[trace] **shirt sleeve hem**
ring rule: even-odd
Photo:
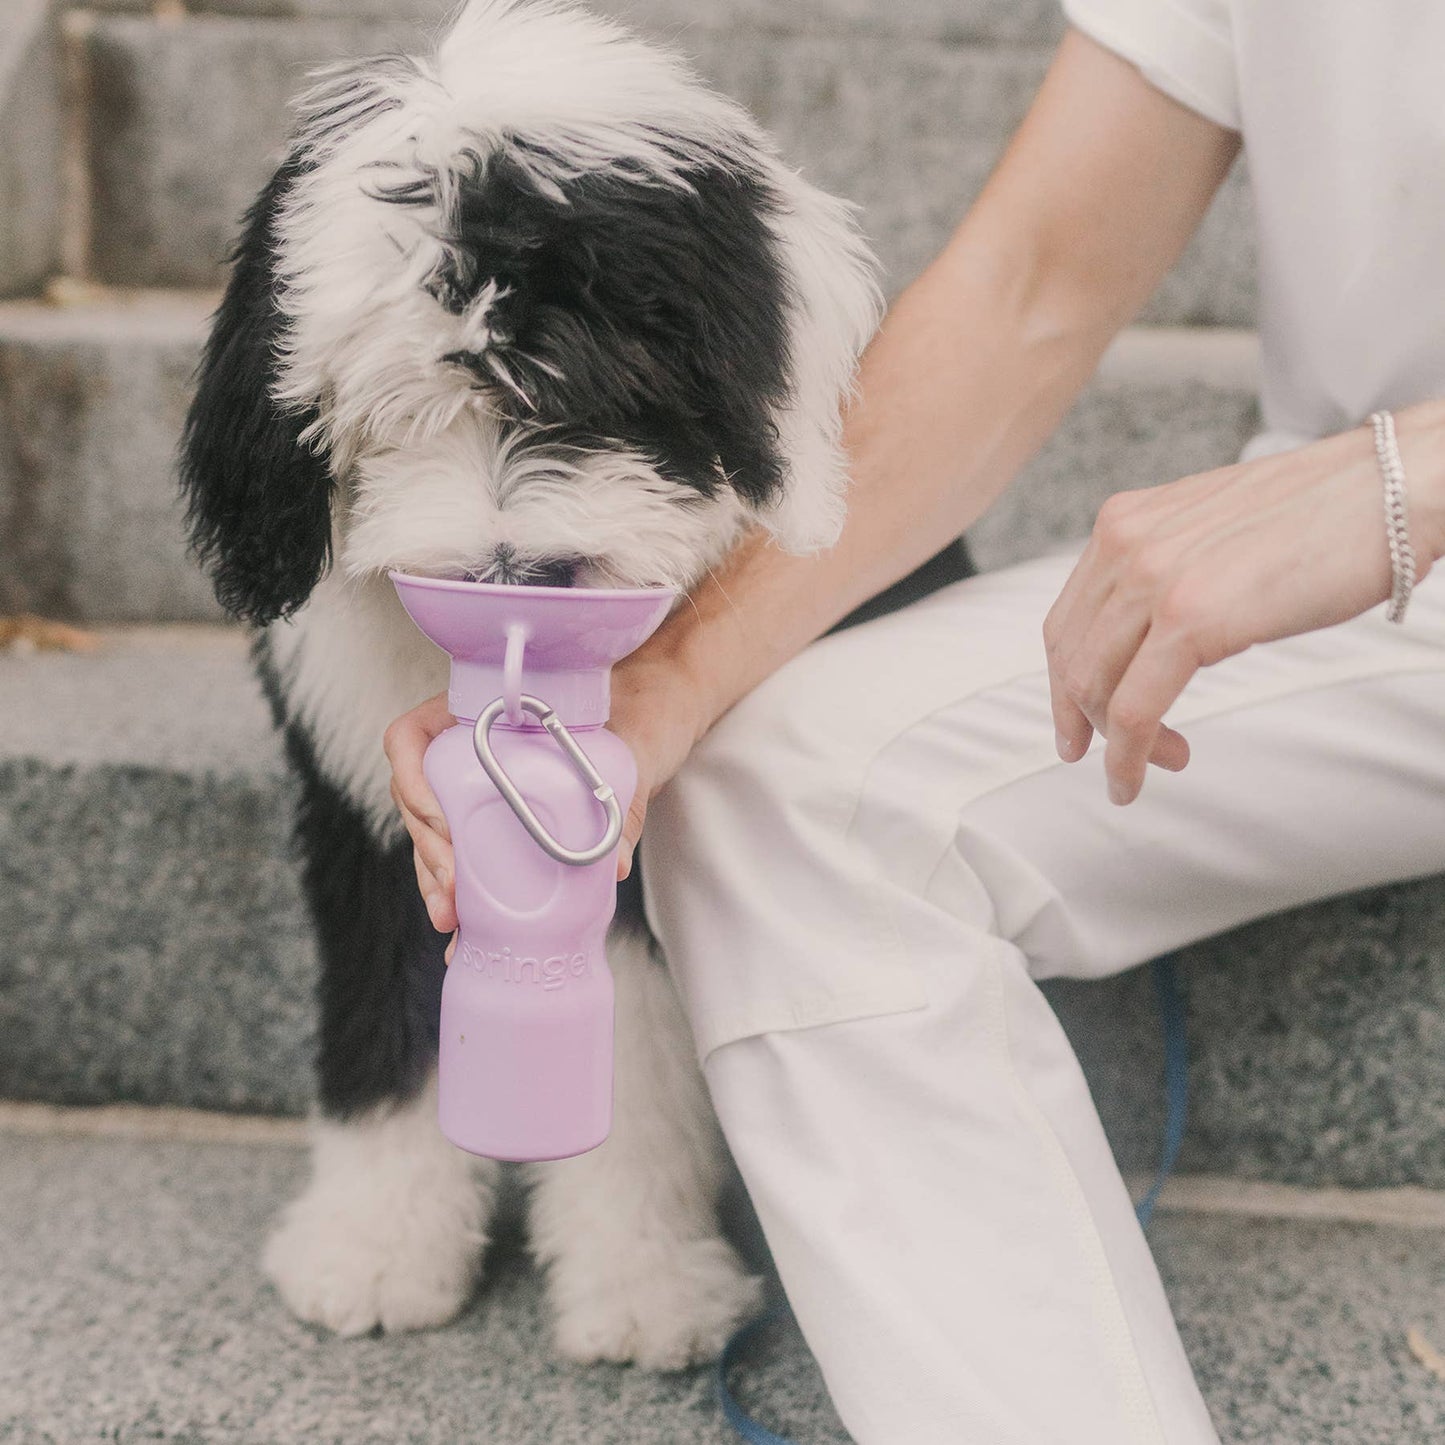
[[[1162,92],[1224,128],[1237,131],[1241,128],[1233,52],[1229,39],[1172,0],[1063,0],[1063,8],[1069,23],[1140,70],[1146,79]]]

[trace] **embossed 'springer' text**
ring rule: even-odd
[[[536,956],[514,954],[510,947],[497,951],[486,951],[464,942],[457,952],[457,962],[490,979],[511,983],[532,983],[550,991],[563,987],[569,979],[587,976],[593,971],[587,953],[557,954],[542,958]]]

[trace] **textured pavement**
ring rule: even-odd
[[[255,1259],[271,1214],[303,1178],[304,1155],[285,1145],[0,1135],[0,1440],[10,1445],[164,1441],[179,1445],[429,1445],[720,1445],[731,1438],[717,1411],[709,1369],[660,1377],[621,1367],[578,1368],[553,1359],[537,1279],[512,1223],[498,1242],[477,1301],[452,1327],[424,1334],[339,1341],[292,1320],[258,1273]],[[1445,1432],[1445,1385],[1414,1360],[1404,1340],[1410,1326],[1445,1348],[1445,1230],[1163,1213],[1151,1232],[1190,1353],[1225,1445],[1423,1445]],[[803,1445],[839,1445],[845,1441],[806,1349],[790,1326],[773,1329],[740,1372],[737,1391],[761,1419]]]

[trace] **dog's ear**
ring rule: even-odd
[[[301,435],[315,420],[315,409],[287,407],[272,394],[285,325],[278,289],[278,221],[289,192],[307,163],[299,149],[277,170],[247,214],[233,258],[233,270],[204,351],[181,445],[180,473],[193,552],[211,575],[217,598],[231,615],[262,625],[290,614],[305,601],[327,566],[330,557],[332,476],[326,458]]]

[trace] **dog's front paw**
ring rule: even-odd
[[[388,1331],[420,1329],[446,1324],[464,1308],[476,1281],[483,1239],[480,1229],[456,1218],[432,1218],[424,1205],[402,1214],[379,1201],[340,1198],[335,1191],[312,1189],[289,1206],[265,1247],[262,1266],[292,1311],[304,1321],[321,1325],[343,1336],[357,1336],[378,1327]]]
[[[712,1238],[659,1246],[643,1244],[626,1251],[622,1257],[563,1258],[552,1268],[552,1296],[556,1313],[555,1336],[560,1353],[579,1362],[633,1363],[648,1369],[675,1370],[716,1358],[737,1324],[758,1311],[761,1300],[761,1281],[746,1274],[735,1252],[722,1239]]]

